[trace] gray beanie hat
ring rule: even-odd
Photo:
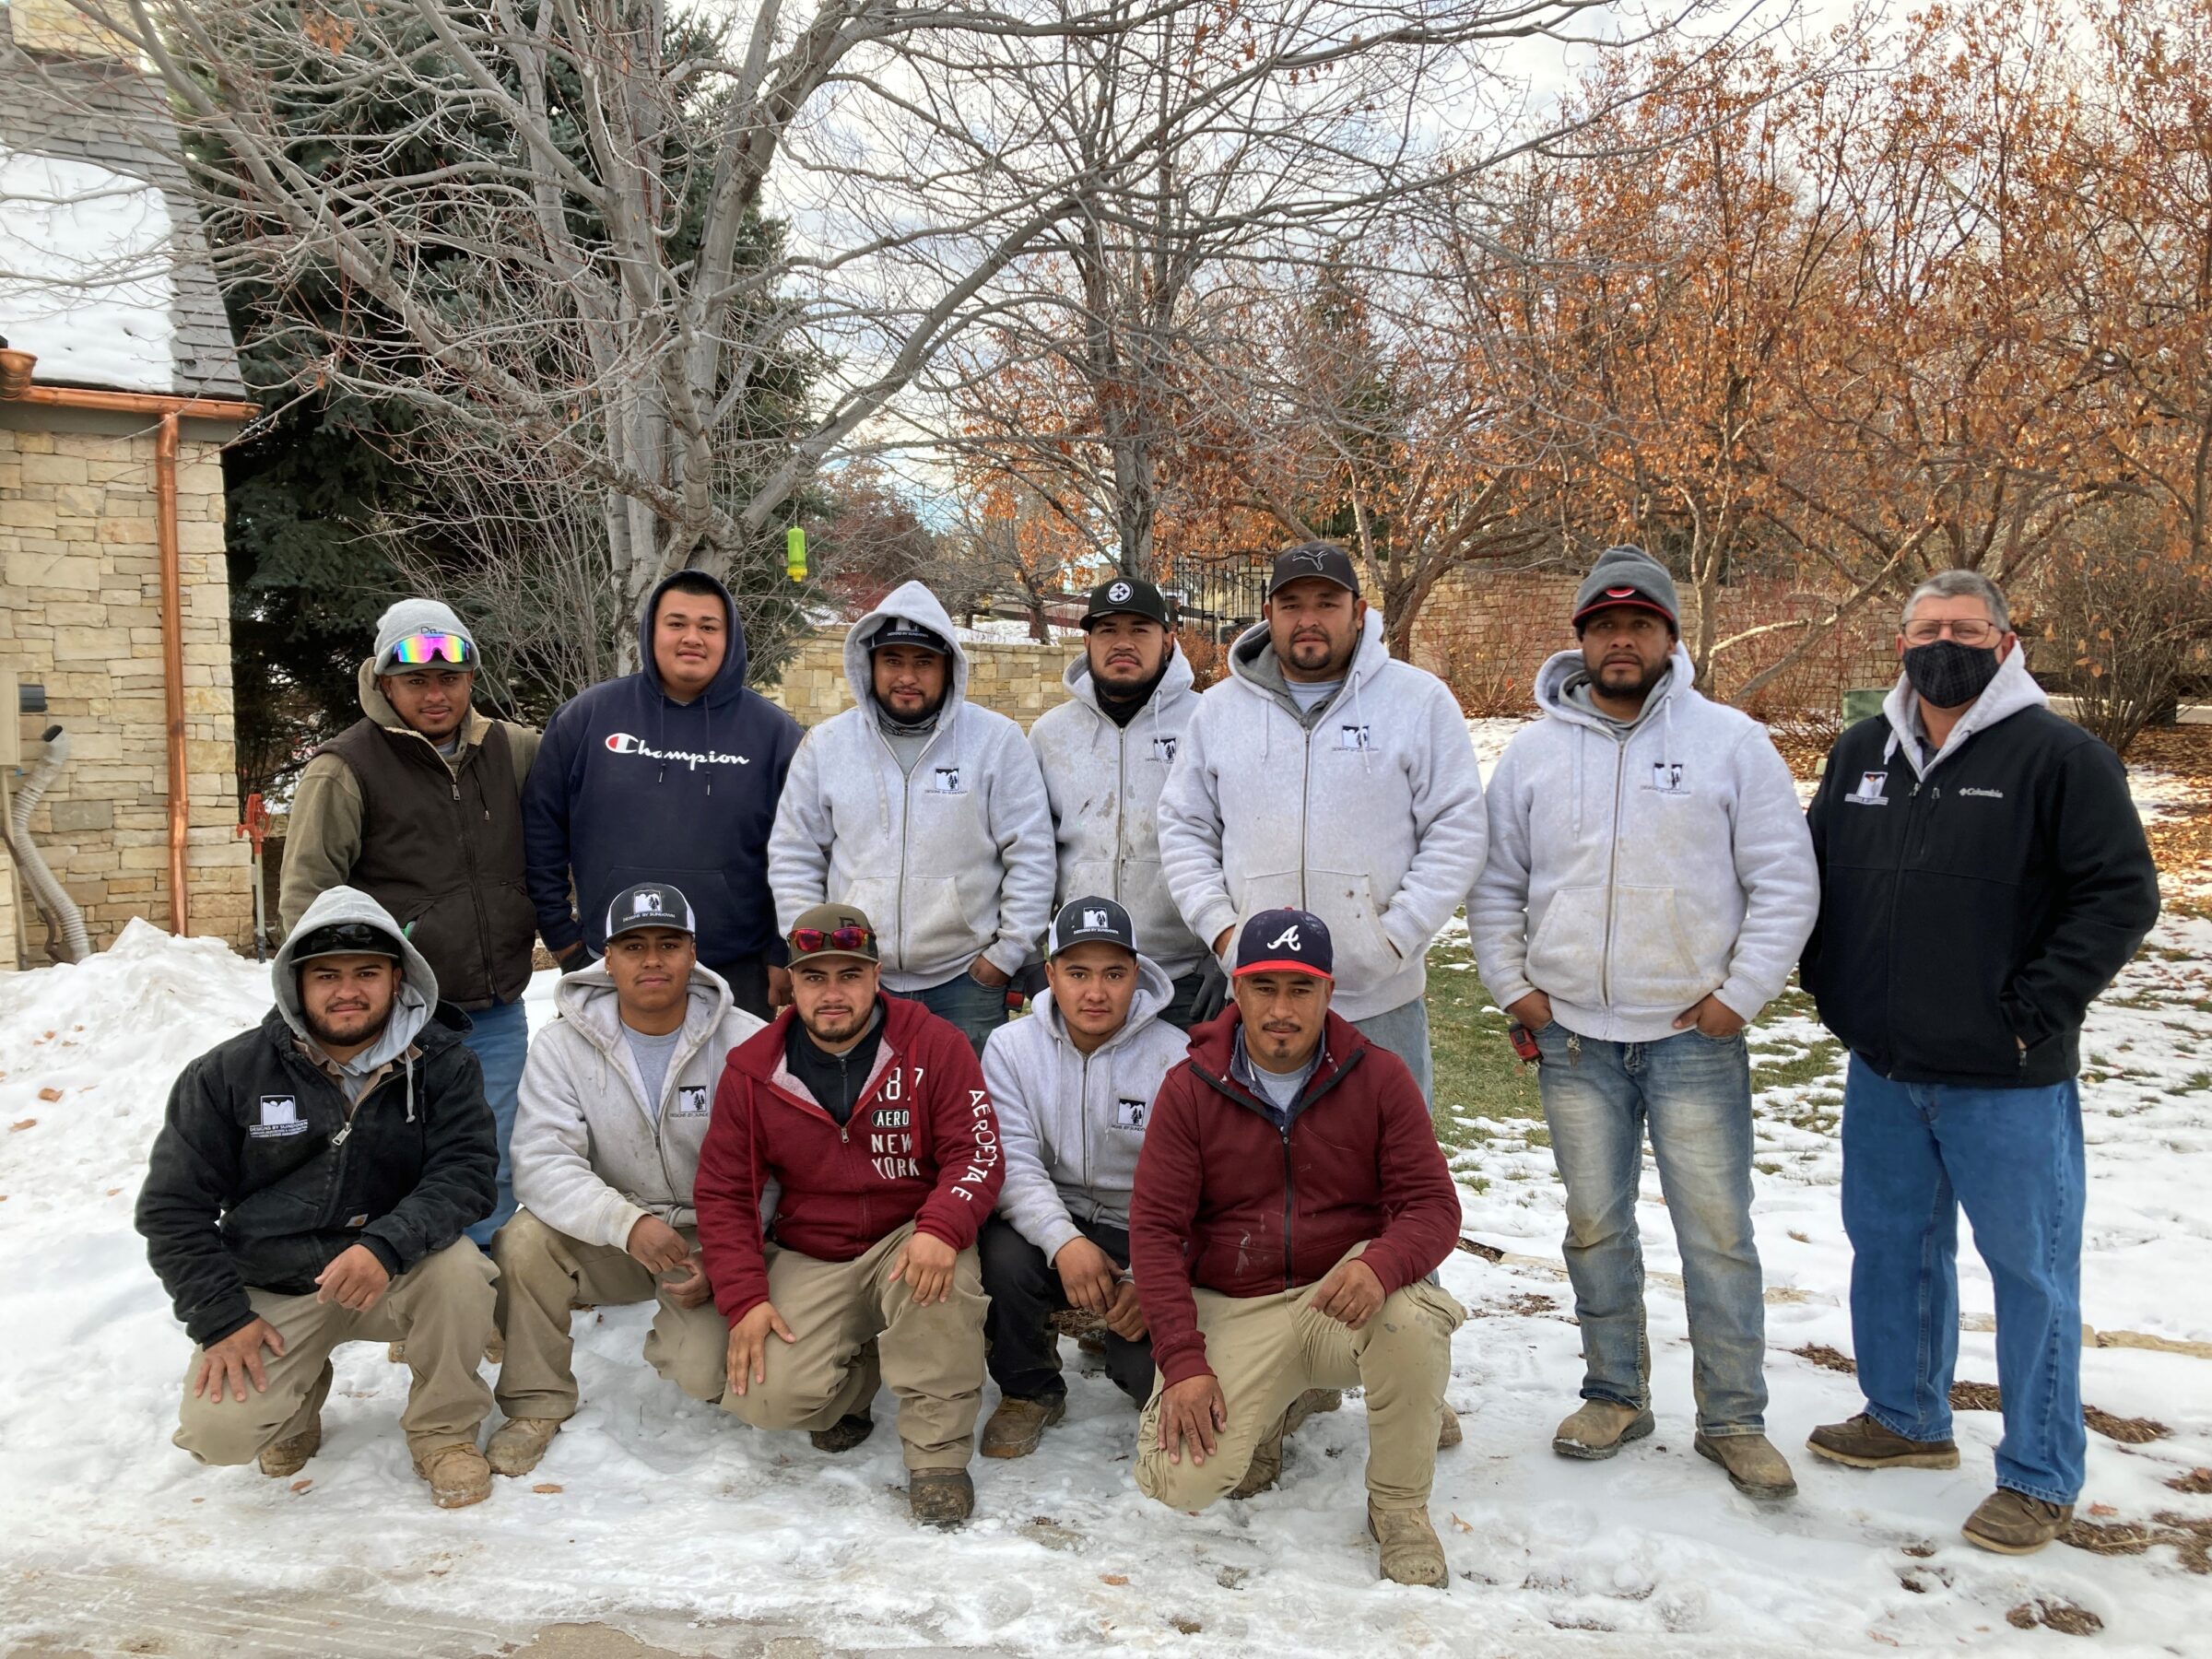
[[[472,655],[481,658],[472,634],[447,605],[431,599],[409,598],[394,603],[378,619],[371,672],[381,675],[392,671],[391,654],[398,641],[413,635],[426,633],[448,633],[468,642]]]
[[[1641,548],[1621,545],[1604,550],[1578,589],[1572,620],[1578,631],[1587,617],[1599,610],[1623,605],[1654,611],[1664,616],[1678,635],[1678,603],[1674,581],[1663,564]]]

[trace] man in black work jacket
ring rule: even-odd
[[[2105,745],[2053,712],[2028,672],[2000,591],[1978,573],[1950,571],[1923,583],[1908,600],[1899,640],[1903,671],[1880,716],[1852,726],[1833,749],[1808,819],[1823,877],[1822,912],[1801,969],[1825,1023],[1851,1051],[1843,1119],[1842,1215],[1854,1252],[1851,1306],[1864,1413],[1812,1432],[1813,1453],[1857,1467],[1957,1467],[1947,1397],[1957,1349],[1956,1208],[1963,1204],[1994,1282],[2005,1434],[1995,1454],[1996,1489],[1964,1525],[1969,1542],[2006,1554],[2038,1550],[2066,1525],[2082,1482],[2085,1439],[2079,1394],[2079,1258],[2085,1171],[2077,1083],[2079,1030],[2089,1004],[2130,959],[2158,915],[2157,877],[2120,760]]]
[[[403,1420],[415,1466],[441,1507],[459,1508],[488,1494],[489,1469],[476,1442],[493,1397],[477,1371],[494,1325],[493,1268],[462,1230],[492,1209],[498,1153],[477,1059],[460,1039],[465,1018],[439,1005],[436,979],[389,914],[366,894],[341,885],[320,894],[284,944],[272,969],[276,1004],[261,1023],[189,1063],[174,1086],[135,1210],[151,1262],[194,1343],[175,1442],[206,1464],[235,1465],[256,1459],[268,1477],[292,1476],[321,1445],[320,1412],[332,1382],[331,1351],[345,1340],[403,1341],[413,1379]]]

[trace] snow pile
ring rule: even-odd
[[[171,222],[163,193],[144,180],[88,162],[18,152],[0,145],[0,333],[14,347],[37,354],[37,379],[151,393],[171,392],[174,284],[169,265]]]

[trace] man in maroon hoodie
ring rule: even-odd
[[[728,1055],[694,1182],[699,1241],[718,1309],[730,1324],[724,1407],[759,1429],[806,1429],[819,1450],[842,1453],[873,1430],[869,1407],[880,1380],[897,1394],[912,1514],[926,1524],[954,1525],[972,1512],[973,1488],[968,1471],[983,1375],[983,1296],[974,1241],[1002,1185],[997,1127],[973,1049],[959,1030],[913,1001],[880,994],[877,934],[860,910],[832,903],[805,912],[787,936],[794,1006]],[[763,1231],[763,1192],[771,1181],[782,1188]]]
[[[1254,915],[1240,935],[1230,1011],[1193,1031],[1190,1058],[1167,1075],[1148,1122],[1131,1204],[1130,1257],[1160,1376],[1139,1425],[1135,1480],[1145,1494],[1178,1509],[1198,1510],[1227,1495],[1248,1496],[1273,1481],[1288,1418],[1308,1391],[1364,1385],[1369,1421],[1368,1518],[1387,1579],[1443,1587],[1445,1557],[1427,1512],[1450,1369],[1450,1339],[1465,1312],[1429,1278],[1457,1239],[1461,1207],[1420,1090],[1405,1064],[1328,1009],[1334,953],[1326,924],[1307,911],[1276,909]]]

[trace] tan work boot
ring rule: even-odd
[[[1700,1455],[1723,1466],[1735,1488],[1754,1499],[1771,1500],[1794,1497],[1798,1489],[1788,1463],[1762,1432],[1710,1437],[1700,1431],[1694,1436],[1693,1448]]]
[[[846,1415],[829,1428],[809,1431],[810,1443],[817,1449],[830,1454],[841,1454],[862,1445],[872,1434],[874,1425],[871,1413],[864,1412]]]
[[[284,1478],[297,1474],[319,1450],[322,1441],[319,1413],[301,1432],[272,1443],[260,1453],[257,1462],[261,1474],[273,1478]]]
[[[956,1526],[972,1515],[974,1494],[972,1481],[967,1469],[914,1470],[910,1476],[910,1510],[913,1520],[919,1524],[942,1528]]]
[[[434,1501],[442,1509],[455,1509],[470,1506],[486,1499],[490,1494],[491,1466],[474,1443],[455,1443],[414,1458],[415,1471],[431,1486]]]
[[[1640,1410],[1610,1400],[1591,1398],[1561,1422],[1554,1435],[1551,1448],[1559,1455],[1579,1460],[1599,1460],[1613,1457],[1626,1442],[1649,1436],[1656,1427],[1649,1408]]]
[[[1271,1432],[1256,1444],[1245,1475],[1228,1495],[1233,1500],[1247,1500],[1273,1488],[1279,1478],[1283,1461],[1283,1441],[1288,1418],[1287,1413]]]
[[[1959,1454],[1955,1441],[1914,1441],[1894,1431],[1864,1412],[1843,1422],[1817,1427],[1808,1436],[1807,1448],[1824,1459],[1852,1466],[1874,1469],[1901,1467],[1947,1470],[1959,1467]]]
[[[2072,1520],[2074,1506],[2051,1503],[2011,1489],[1999,1488],[1981,1504],[1961,1528],[1966,1540],[1988,1551],[2021,1556],[2040,1550],[2059,1535]]]
[[[1038,1398],[1004,1397],[984,1426],[980,1445],[982,1456],[1006,1459],[1024,1457],[1036,1451],[1046,1429],[1063,1420],[1065,1413],[1065,1396],[1054,1394]]]
[[[510,1418],[493,1433],[485,1450],[486,1459],[495,1473],[508,1477],[521,1477],[535,1469],[562,1426],[561,1420],[532,1418]]]
[[[1455,1412],[1446,1404],[1441,1408],[1440,1428],[1437,1444],[1440,1451],[1454,1447],[1462,1443],[1464,1433],[1460,1420]]]
[[[1291,1404],[1285,1416],[1283,1430],[1285,1435],[1293,1432],[1312,1416],[1337,1411],[1341,1407],[1343,1397],[1341,1390],[1316,1388],[1305,1391]]]
[[[1371,1500],[1368,1508],[1368,1529],[1379,1545],[1381,1576],[1399,1584],[1441,1588],[1448,1586],[1448,1571],[1443,1548],[1425,1509],[1377,1511]]]

